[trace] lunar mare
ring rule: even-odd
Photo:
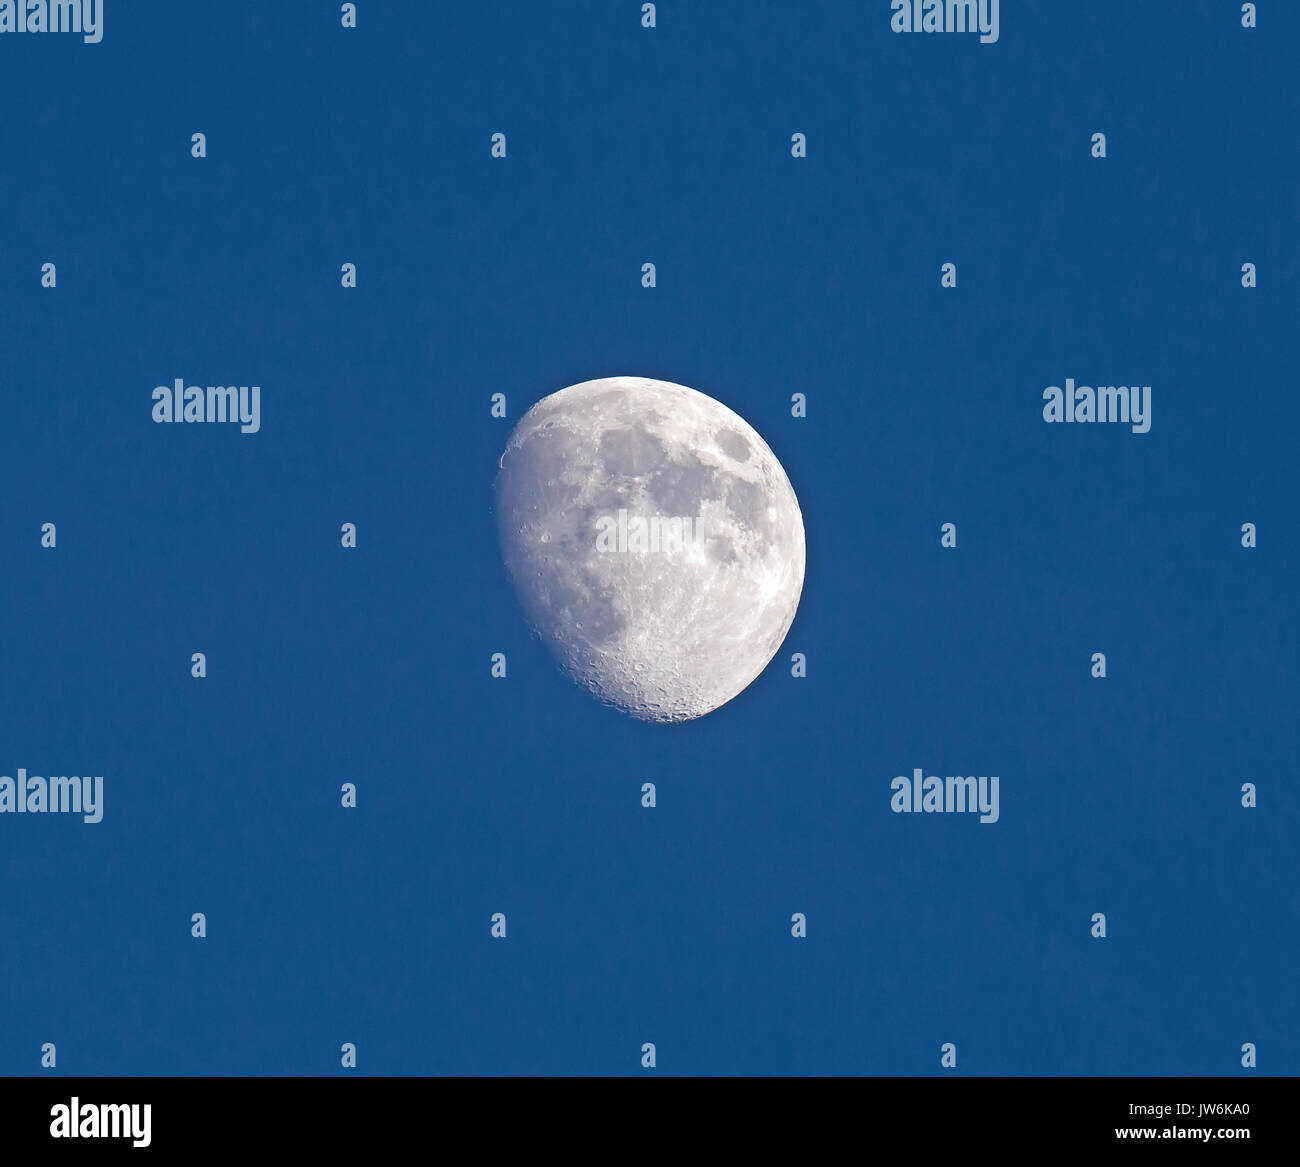
[[[504,560],[530,622],[571,677],[603,702],[642,720],[667,722],[694,719],[733,699],[761,673],[783,643],[799,604],[805,569],[805,529],[796,497],[781,464],[757,432],[737,414],[703,393],[672,383],[633,377],[614,377],[577,384],[540,400],[518,423],[500,460],[496,489],[498,527]]]

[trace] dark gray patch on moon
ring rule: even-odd
[[[733,429],[724,429],[719,431],[716,437],[719,446],[727,456],[738,462],[745,462],[750,456],[750,447],[743,435]]]

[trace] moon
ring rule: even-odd
[[[805,535],[801,511],[789,478],[768,445],[745,420],[713,398],[680,384],[634,377],[611,377],[573,385],[538,401],[514,428],[500,461],[495,490],[502,557],[529,621],[571,678],[604,703],[643,721],[678,722],[701,717],[733,699],[761,673],[785,640],[800,601],[805,571]]]

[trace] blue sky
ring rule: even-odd
[[[960,1074],[1233,1074],[1248,1040],[1264,1073],[1297,1073],[1296,632],[1297,102],[1292,65],[1300,12],[1271,4],[1254,32],[1239,28],[1235,3],[1003,5],[1000,39],[891,34],[886,2],[660,4],[657,29],[640,28],[637,3],[362,4],[358,30],[342,31],[335,6],[110,4],[101,45],[53,35],[0,37],[0,305],[5,353],[0,441],[0,774],[103,774],[104,822],[0,814],[0,1073],[38,1073],[41,1043],[57,1043],[59,1072],[82,1074],[331,1074],[348,1040],[367,1074],[638,1074],[643,1041],[667,1074],[932,1074],[953,1041]],[[511,424],[540,396],[589,378],[624,374],[673,380],[711,394],[755,425],[787,469],[809,538],[804,598],[787,642],[765,674],[722,710],[685,726],[642,725],[601,707],[566,680],[525,626],[496,549],[491,481]],[[175,380],[262,386],[262,429],[151,423],[151,390]],[[1042,389],[1075,381],[1152,386],[1152,430],[1043,424]],[[913,771],[1000,776],[1001,819],[890,813],[890,781]],[[1242,782],[1258,783],[1258,808],[1240,807]]]

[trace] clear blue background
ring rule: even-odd
[[[1268,2],[1248,33],[1233,2],[1002,4],[1002,39],[892,34],[887,2],[660,3],[658,29],[642,30],[635,1],[362,4],[356,32],[339,27],[338,4],[108,3],[102,45],[55,35],[0,37],[0,773],[104,774],[105,820],[0,815],[0,1073],[38,1073],[41,1042],[57,1042],[60,1074],[332,1074],[348,1040],[367,1074],[639,1074],[641,1042],[657,1043],[659,1074],[933,1074],[952,1040],[960,1074],[1234,1074],[1253,1040],[1261,1074],[1299,1071],[1296,719],[1298,247],[1296,54],[1300,6]],[[525,626],[496,549],[490,483],[509,428],[535,400],[568,384],[616,373],[676,380],[718,397],[766,436],[799,492],[810,547],[804,599],[786,644],[765,674],[721,711],[685,726],[645,726],[602,708],[566,680]],[[914,769],[1001,776],[1001,821],[890,813],[890,780]],[[1043,424],[1041,390],[1065,380],[1153,386],[1153,430]],[[175,380],[262,386],[262,430],[153,424],[151,389]],[[1259,783],[1259,809],[1239,807],[1244,780]],[[493,392],[507,394],[509,421],[488,416]],[[959,548],[940,549],[941,523],[958,524]],[[658,808],[640,808],[641,782],[658,783]],[[1259,289],[1239,286],[1243,262],[1259,264]],[[488,937],[495,911],[508,913],[508,940]],[[959,288],[939,287],[943,262],[959,264]],[[494,651],[508,653],[508,679],[489,678]],[[358,809],[339,807],[342,782],[358,784]],[[808,159],[790,158],[791,133],[808,134]],[[58,263],[58,289],[39,287],[43,262]],[[1240,548],[1244,521],[1258,524],[1259,549]],[[1108,654],[1107,679],[1089,677],[1092,652]]]

